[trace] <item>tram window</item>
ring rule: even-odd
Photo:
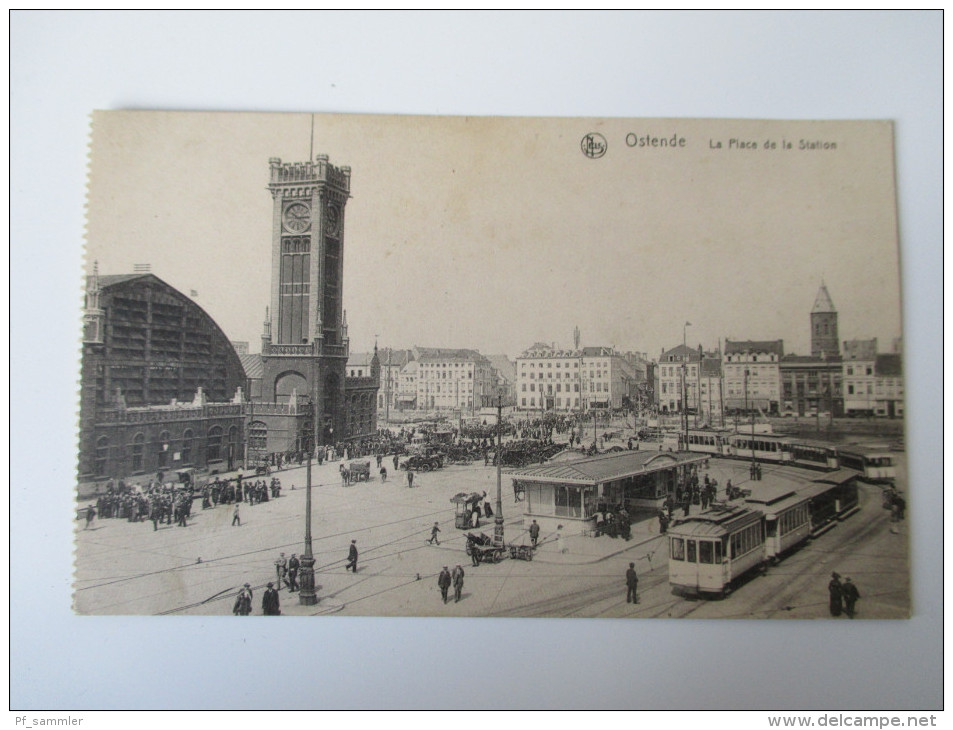
[[[684,561],[684,539],[680,538],[675,538],[673,537],[671,541],[671,558],[675,560]]]
[[[721,554],[722,550],[722,545],[720,541],[713,543],[713,547],[714,551],[713,555],[714,559],[714,563],[719,564],[722,562],[722,558]]]
[[[698,547],[699,551],[699,562],[705,564],[713,564],[713,543],[709,541],[699,541]]]
[[[687,562],[697,562],[696,540],[687,540]]]

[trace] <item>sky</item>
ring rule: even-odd
[[[839,313],[840,340],[876,337],[883,352],[900,333],[900,302],[892,127],[886,122],[799,122],[315,115],[312,153],[329,155],[332,165],[351,167],[351,197],[344,215],[344,295],[352,352],[369,350],[377,337],[382,346],[466,347],[514,357],[538,340],[569,348],[576,325],[583,343],[647,352],[650,356],[681,343],[686,322],[688,343],[714,349],[721,339],[784,339],[785,352],[809,353],[809,313],[823,279]],[[186,294],[191,291],[232,340],[246,341],[257,352],[270,289],[272,199],[267,189],[270,156],[291,162],[309,159],[312,115],[148,112],[99,112],[94,116],[88,197],[87,270],[95,259],[104,275],[131,272],[135,263],[150,263],[152,272]],[[606,154],[595,159],[582,154],[581,139],[592,131],[607,140]],[[834,149],[799,149],[799,141],[833,143]]]

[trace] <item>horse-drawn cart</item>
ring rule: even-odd
[[[349,482],[369,481],[370,477],[370,461],[353,461],[348,464],[349,478]]]
[[[493,538],[483,533],[477,535],[473,533],[467,533],[466,553],[478,563],[486,562],[497,563],[503,559],[505,550],[505,545],[494,545]]]

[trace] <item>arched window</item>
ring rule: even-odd
[[[181,461],[183,465],[191,465],[193,462],[193,448],[194,434],[191,429],[186,429],[183,434],[182,440]]]
[[[144,470],[144,452],[145,436],[141,433],[137,433],[133,440],[132,447],[132,473],[142,473]]]
[[[207,462],[220,461],[222,458],[222,428],[219,426],[214,426],[208,430],[207,445]]]
[[[157,464],[159,469],[163,469],[168,468],[170,456],[170,442],[171,438],[168,431],[162,431],[159,435],[156,445],[157,455]]]
[[[96,445],[94,469],[95,476],[105,476],[109,453],[109,440],[106,436],[102,436],[97,440]]]

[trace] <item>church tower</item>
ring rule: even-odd
[[[822,358],[839,356],[838,315],[825,285],[822,281],[811,312],[811,356]]]
[[[262,336],[262,400],[278,404],[288,404],[298,408],[309,403],[314,405],[315,435],[318,444],[334,441],[344,432],[344,395],[348,342],[346,321],[342,306],[344,225],[345,207],[350,195],[350,168],[330,165],[328,155],[317,155],[313,161],[288,163],[276,158],[269,158],[270,176],[268,187],[273,200],[271,274],[271,301]]]

